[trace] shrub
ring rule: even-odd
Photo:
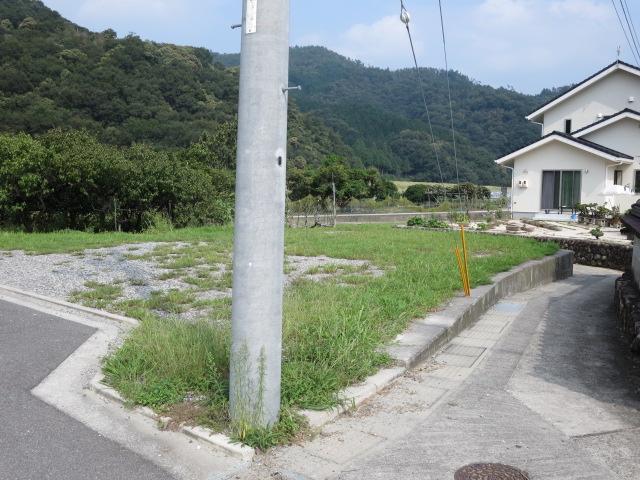
[[[289,200],[298,201],[308,196],[319,197],[324,203],[333,199],[333,188],[335,184],[336,201],[338,208],[346,208],[352,200],[373,199],[381,201],[398,196],[397,188],[394,183],[383,178],[376,168],[363,169],[349,166],[343,158],[336,156],[327,156],[319,168],[309,169],[293,168],[288,171],[287,184]]]
[[[53,130],[37,140],[26,134],[0,135],[0,220],[4,227],[24,229],[28,231],[47,231],[65,229],[98,231],[120,229],[127,231],[139,231],[152,227],[160,217],[165,217],[163,229],[170,224],[180,227],[227,223],[231,218],[233,211],[233,174],[227,170],[216,170],[200,163],[181,160],[178,154],[157,151],[147,146],[141,145],[123,149],[101,144],[87,132]]]
[[[423,184],[416,184],[408,187],[403,196],[413,203],[417,205],[424,204],[427,200],[427,192],[428,186]]]
[[[604,235],[604,234],[601,228],[598,226],[590,231],[591,235],[595,237],[597,241],[598,240]]]
[[[407,224],[409,227],[418,226],[424,226],[425,224],[425,222],[423,218],[419,217],[414,217],[410,219],[409,219],[407,223]]]
[[[596,207],[595,213],[595,217],[599,219],[604,219],[611,215],[611,210],[605,206],[601,205]]]
[[[490,199],[492,193],[487,187],[475,185],[471,183],[461,183],[463,184],[447,186],[436,184],[417,184],[409,186],[403,196],[418,206],[428,202],[437,203],[441,205],[455,199],[457,204],[459,198],[470,200],[481,200]]]
[[[436,217],[431,217],[431,218],[427,220],[424,224],[425,227],[429,228],[440,229],[444,229],[449,228],[449,224],[443,221]]]
[[[169,217],[165,214],[161,212],[144,212],[143,218],[144,230],[147,232],[168,232],[173,230],[173,225]]]
[[[450,214],[450,220],[454,223],[461,224],[465,224],[469,223],[470,220],[469,215],[463,212],[454,212]]]

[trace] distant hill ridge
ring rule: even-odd
[[[119,40],[111,29],[97,34],[66,20],[37,0],[7,0],[0,2],[0,131],[25,131],[37,134],[54,127],[86,128],[104,142],[123,146],[142,141],[164,149],[188,145],[220,124],[234,119],[237,106],[238,55],[215,54],[205,49],[150,42],[131,35]],[[317,164],[323,156],[333,153],[350,158],[351,163],[375,166],[387,174],[400,178],[435,181],[439,178],[413,69],[392,71],[363,65],[322,47],[296,47],[291,50],[291,84],[301,84],[304,89],[292,98],[289,156],[294,165]],[[559,92],[547,89],[538,95],[526,95],[507,89],[480,85],[457,72],[451,72],[461,179],[484,184],[503,183],[507,176],[493,164],[493,159],[538,137],[539,130],[525,121],[523,116]],[[455,179],[444,71],[425,68],[423,74],[446,181]]]

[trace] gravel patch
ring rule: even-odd
[[[230,255],[223,254],[219,257],[228,263],[198,265],[177,269],[163,268],[162,261],[181,259],[194,245],[186,243],[146,243],[88,250],[66,254],[31,255],[21,251],[0,252],[0,284],[64,300],[72,300],[73,294],[90,291],[86,284],[120,285],[123,291],[118,301],[142,299],[149,299],[153,292],[192,291],[197,301],[214,301],[231,297],[231,289],[217,284],[216,288],[197,287],[183,280],[189,278],[222,283],[226,274],[228,283]],[[384,271],[366,261],[330,258],[325,256],[313,257],[287,256],[285,286],[300,280],[325,281],[340,275],[358,275],[375,278],[383,275]],[[193,308],[178,314],[156,311],[163,316],[178,316],[188,321],[205,316],[207,312],[206,306],[199,309]]]
[[[154,280],[159,271],[153,263],[140,260],[127,260],[127,256],[134,252],[130,251],[131,245],[124,245],[119,247],[96,249],[70,254],[29,255],[21,251],[6,252],[0,259],[0,276],[2,284],[44,295],[66,300],[72,292],[86,290],[85,283],[90,281],[107,284],[112,284],[117,282],[144,281],[144,285],[139,286],[125,285],[125,296],[129,298],[147,298],[152,290],[178,288],[170,282],[161,282]],[[151,252],[160,244],[156,243],[135,244],[135,254],[140,255]]]

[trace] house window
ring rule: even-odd
[[[622,185],[623,175],[623,174],[622,170],[615,170],[614,173],[614,185]]]
[[[567,209],[574,208],[581,200],[581,171],[543,171],[542,186],[542,197],[541,206],[543,210],[558,210],[562,207]]]
[[[636,170],[635,172],[635,176],[634,181],[635,179],[634,189],[635,193],[636,193],[640,194],[640,170]]]
[[[570,119],[566,119],[565,122],[565,133],[567,134],[571,134],[572,132],[572,120]]]

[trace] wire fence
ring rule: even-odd
[[[431,213],[447,214],[451,218],[455,218],[461,215],[469,216],[469,212],[486,212],[490,214],[501,212],[507,208],[509,203],[508,197],[503,195],[495,198],[490,198],[466,195],[441,194],[435,191],[427,193],[425,202],[418,204],[414,203],[403,197],[393,198],[382,201],[378,201],[373,199],[353,200],[346,206],[334,209],[336,215],[354,215],[406,213],[426,214]],[[307,197],[298,201],[288,201],[286,210],[287,224],[292,227],[307,227],[334,226],[337,222],[332,202],[315,197]]]

